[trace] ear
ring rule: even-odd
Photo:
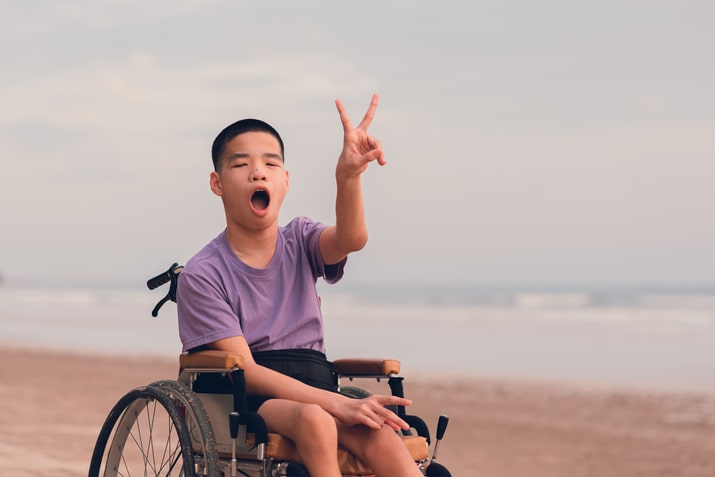
[[[286,193],[290,188],[290,182],[289,173],[287,169],[285,172],[286,188]]]
[[[221,178],[217,172],[213,171],[210,175],[210,187],[213,193],[221,198],[223,196]]]

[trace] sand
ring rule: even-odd
[[[405,384],[408,395],[415,401],[412,411],[426,419],[432,428],[441,412],[450,416],[450,426],[440,448],[438,460],[449,467],[454,476],[607,477],[634,476],[715,476],[715,395],[599,388],[593,389],[561,383],[525,382],[511,380],[447,377],[407,377]],[[106,415],[117,399],[131,388],[159,379],[176,377],[176,363],[165,359],[132,357],[107,357],[16,349],[5,347],[0,349],[0,395],[5,406],[0,415],[0,475],[43,476],[85,476],[95,438]]]

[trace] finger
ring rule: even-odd
[[[386,424],[395,430],[404,429],[409,429],[409,424],[392,411],[384,406],[389,405],[394,405],[409,406],[413,402],[407,399],[390,396],[384,396],[374,395],[378,407],[375,411],[384,422]]]
[[[362,162],[363,164],[371,162],[377,160],[378,164],[382,166],[386,164],[386,160],[384,158],[382,150],[377,149],[369,152],[362,156]]]
[[[383,415],[384,423],[386,424],[395,430],[399,430],[401,429],[405,430],[409,428],[409,424],[393,412],[384,408]]]
[[[340,100],[336,98],[335,102],[340,118],[345,134],[346,133],[354,128],[348,116],[344,106]]]
[[[368,135],[366,139],[367,143],[367,144],[370,148],[371,149],[380,149],[382,146],[382,142],[378,139],[372,136]]]
[[[358,126],[358,129],[366,130],[369,126],[374,118],[376,109],[379,101],[379,97],[377,94],[373,94],[370,105],[365,115],[362,120]]]
[[[405,428],[401,427],[390,421],[387,421],[386,419],[385,424],[386,425],[392,429],[394,431],[407,430],[407,428]]]
[[[383,167],[386,163],[382,149],[382,142],[379,140],[372,137],[368,137],[368,143],[373,150],[376,154],[375,158],[376,158],[378,163]]]
[[[394,405],[410,406],[412,403],[412,401],[408,399],[395,396],[383,395],[374,395],[370,397],[373,397],[381,406],[393,404]]]
[[[363,415],[363,421],[366,426],[374,430],[379,430],[385,421],[385,420],[375,413],[372,413],[372,415]]]

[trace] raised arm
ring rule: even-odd
[[[361,181],[361,175],[367,168],[369,163],[375,161],[381,165],[385,165],[381,142],[368,134],[368,128],[373,120],[379,99],[377,94],[375,94],[365,115],[357,127],[353,126],[341,101],[336,99],[336,105],[344,131],[343,147],[335,171],[337,187],[336,204],[336,223],[323,231],[320,240],[320,247],[323,260],[326,264],[338,263],[351,252],[362,249],[366,244],[368,235],[365,217]]]

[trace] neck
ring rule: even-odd
[[[241,261],[254,268],[266,268],[269,264],[275,253],[278,235],[278,229],[277,225],[266,229],[252,230],[228,225],[226,232],[226,237],[229,244],[236,255]]]

